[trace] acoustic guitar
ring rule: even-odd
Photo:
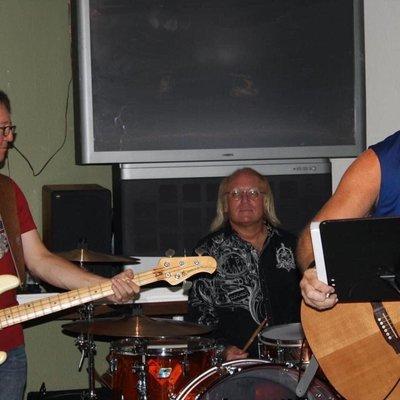
[[[113,293],[111,281],[109,280],[99,285],[90,287],[81,288],[45,298],[0,310],[0,329],[16,324],[80,305],[112,295]],[[206,256],[196,257],[173,257],[163,258],[159,260],[157,267],[151,270],[136,274],[132,280],[139,286],[143,286],[158,281],[166,281],[172,285],[176,285],[181,282],[194,275],[202,272],[211,273],[215,272],[217,264],[214,258]],[[0,294],[19,285],[19,281],[17,277],[13,275],[0,275]],[[7,356],[5,352],[0,352],[0,364],[4,362]]]
[[[400,347],[398,331],[400,330],[400,302],[385,302],[383,303],[339,303],[331,309],[323,311],[318,311],[302,303],[301,313],[302,325],[308,342],[320,366],[327,378],[337,391],[348,400],[400,400]]]

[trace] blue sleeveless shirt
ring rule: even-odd
[[[380,163],[381,173],[381,183],[380,187],[379,198],[372,216],[376,217],[385,216],[400,216],[400,131],[398,131],[377,144],[370,146],[370,147],[377,155]]]

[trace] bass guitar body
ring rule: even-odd
[[[400,355],[388,341],[393,340],[398,341],[397,331],[400,331],[400,302],[385,302],[381,304],[387,314],[387,319],[375,318],[372,303],[354,303],[338,304],[330,310],[318,311],[308,306],[303,303],[301,312],[302,324],[307,340],[321,368],[329,381],[342,396],[348,400],[400,400]]]

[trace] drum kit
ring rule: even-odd
[[[222,360],[223,348],[212,339],[201,336],[210,332],[212,328],[192,323],[163,318],[151,318],[140,314],[111,318],[93,318],[93,302],[83,307],[80,320],[63,325],[65,333],[79,334],[76,343],[82,353],[80,368],[85,357],[88,359],[89,391],[83,394],[82,398],[91,400],[98,399],[95,384],[97,380],[107,391],[107,398],[111,400],[280,400],[300,399],[317,400],[336,400],[341,398],[322,376],[314,376],[303,397],[296,396],[296,388],[310,361],[312,354],[305,340],[300,323],[275,326],[265,328],[258,333],[259,359],[245,359],[226,362]],[[108,357],[109,369],[105,374],[99,376],[94,367],[95,346],[93,337],[98,336],[112,338]],[[84,262],[81,255],[71,255],[65,257],[75,257],[75,261]],[[91,254],[91,258],[97,262],[101,261],[101,257]]]
[[[258,339],[260,359],[245,359],[226,362],[222,362],[222,349],[213,339],[199,336],[211,331],[206,327],[191,323],[158,318],[139,316],[101,319],[90,321],[80,321],[63,325],[64,330],[71,333],[112,337],[108,358],[109,370],[101,376],[97,375],[96,380],[109,390],[109,400],[244,400],[281,400],[300,399],[296,395],[296,387],[303,372],[309,361],[311,353],[303,338],[300,324],[293,324],[268,327],[261,332]],[[313,400],[336,400],[340,398],[323,378],[313,378],[304,399]],[[89,389],[90,398],[96,398],[94,386]],[[93,380],[88,381],[93,385]]]
[[[197,336],[210,332],[209,328],[192,323],[169,319],[151,318],[141,315],[113,318],[108,318],[89,321],[80,321],[63,325],[63,329],[68,332],[92,336],[112,337],[108,358],[109,370],[104,375],[96,377],[101,384],[111,390],[110,400],[168,400],[173,398],[185,384],[196,377],[202,372],[213,366],[217,359],[216,348],[214,340]],[[94,387],[89,387],[89,394],[90,398],[96,398]],[[89,380],[90,385],[94,382]],[[88,367],[89,376],[91,372]]]

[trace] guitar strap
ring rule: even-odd
[[[10,251],[17,277],[19,278],[21,287],[22,288],[25,283],[26,272],[23,252],[17,208],[15,192],[12,183],[11,179],[1,174],[0,175],[0,217],[3,222],[5,232],[9,243]]]

